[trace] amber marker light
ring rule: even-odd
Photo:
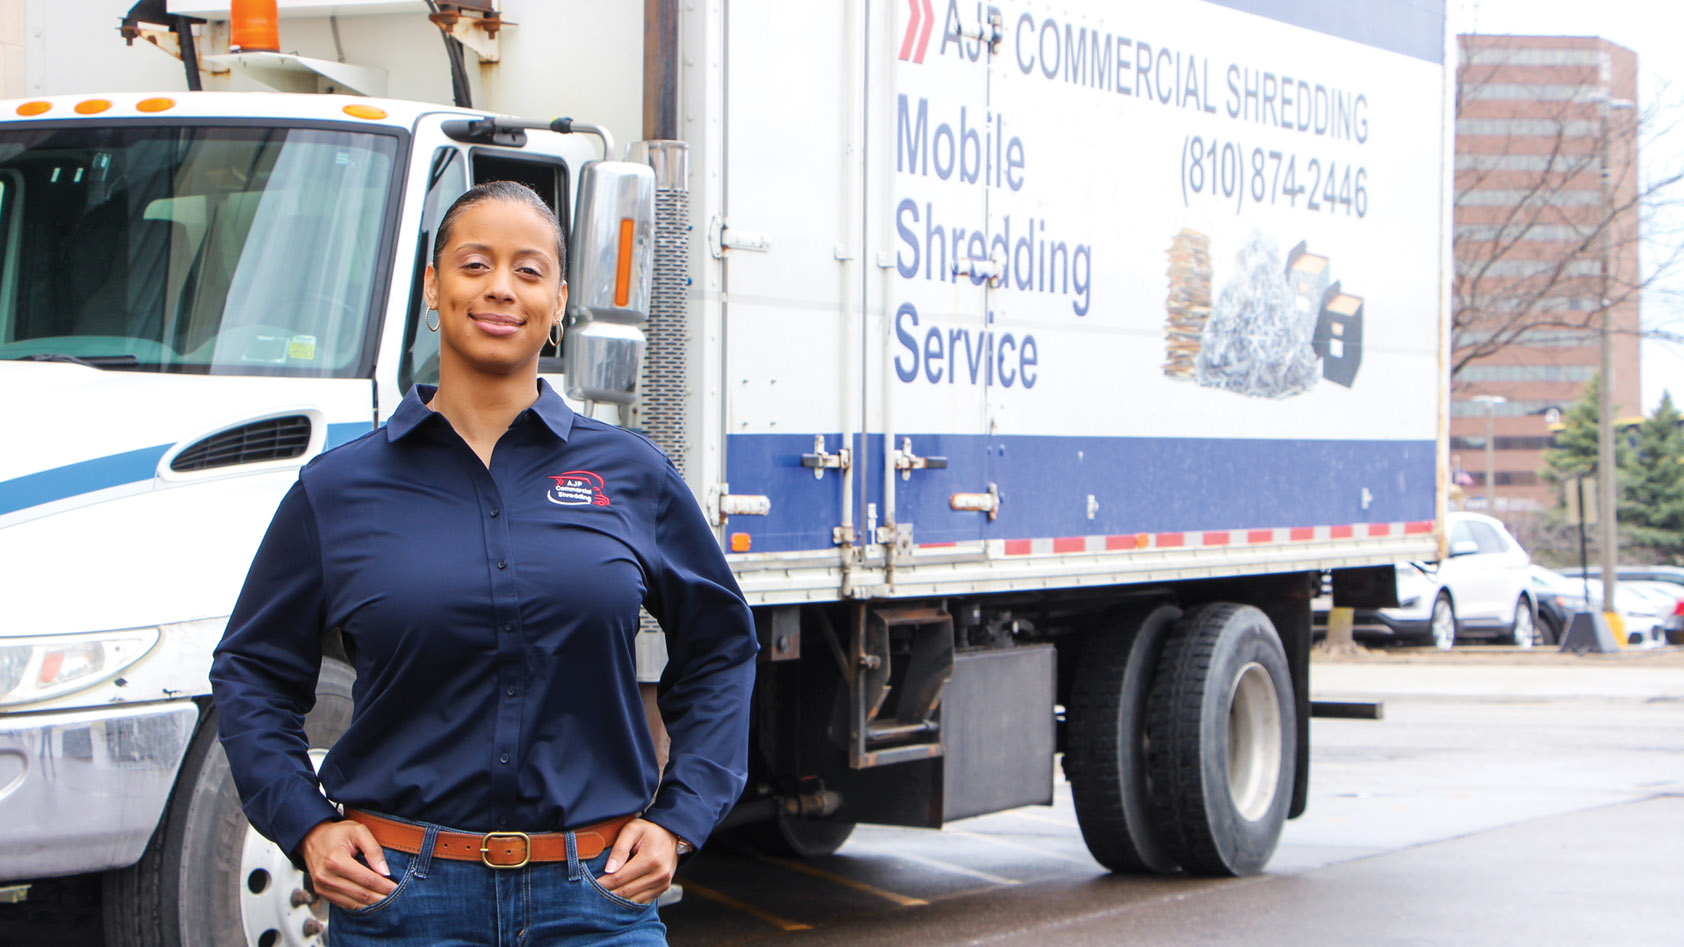
[[[634,220],[630,218],[623,218],[620,225],[615,294],[615,306],[624,308],[629,301],[634,225]]]
[[[378,120],[385,119],[388,114],[385,110],[374,106],[361,104],[344,105],[343,112],[350,116],[368,120]]]
[[[88,115],[101,113],[111,108],[112,104],[109,100],[101,99],[89,99],[78,103],[73,110],[79,114]]]
[[[138,103],[136,107],[138,111],[146,113],[161,112],[173,108],[176,103],[173,99],[162,97],[146,98]]]
[[[25,116],[33,116],[42,114],[50,110],[52,106],[49,102],[37,100],[20,104],[16,110],[18,115]]]
[[[750,534],[742,532],[730,533],[730,547],[732,552],[739,553],[750,551],[751,545],[751,538]]]

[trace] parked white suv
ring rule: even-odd
[[[1478,513],[1457,512],[1448,514],[1449,556],[1438,564],[1406,564],[1398,566],[1398,608],[1360,609],[1355,612],[1355,634],[1364,638],[1425,639],[1441,650],[1449,650],[1459,638],[1481,637],[1508,640],[1525,649],[1537,642],[1536,606],[1529,584],[1529,555],[1498,520]]]

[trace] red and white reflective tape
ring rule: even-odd
[[[1374,539],[1426,535],[1433,531],[1433,521],[1400,522],[1229,530],[1151,533],[997,540],[992,541],[1005,556],[1061,555],[1172,549],[1267,546],[1352,539]],[[954,547],[956,542],[919,543],[921,551]]]

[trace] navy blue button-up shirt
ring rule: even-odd
[[[756,644],[752,618],[711,530],[682,478],[656,447],[632,433],[577,415],[541,380],[538,398],[497,441],[488,469],[444,417],[426,408],[432,387],[412,389],[385,427],[311,461],[281,503],[246,580],[210,672],[221,737],[246,813],[256,829],[292,853],[312,827],[339,814],[321,793],[308,756],[302,716],[313,703],[324,629],[339,628],[356,674],[352,723],[320,767],[320,786],[335,803],[468,830],[558,831],[637,812],[698,846],[734,802],[746,781],[747,713]],[[634,672],[640,604],[663,624],[669,657],[659,701],[672,741],[667,771],[658,772]]]

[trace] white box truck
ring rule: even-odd
[[[442,210],[476,180],[520,179],[551,201],[574,236],[573,305],[563,352],[546,352],[541,371],[581,409],[647,433],[671,454],[715,522],[762,632],[748,790],[727,828],[797,855],[834,851],[859,821],[922,826],[1051,799],[1059,754],[1090,850],[1116,872],[1258,872],[1307,796],[1310,600],[1328,575],[1342,604],[1391,605],[1394,563],[1439,556],[1444,441],[1450,84],[1443,3],[1240,0],[1183,3],[667,0],[620,4],[280,0],[278,49],[215,0],[148,0],[101,19],[57,5],[29,5],[24,97],[0,103],[0,764],[0,882],[103,871],[109,943],[318,943],[325,913],[281,854],[245,826],[215,736],[205,671],[258,540],[301,463],[383,422],[409,386],[437,373],[417,280]],[[323,752],[351,715],[348,665],[329,660],[307,728]],[[640,669],[659,673],[660,635],[639,636]],[[630,303],[609,299],[631,273]]]

